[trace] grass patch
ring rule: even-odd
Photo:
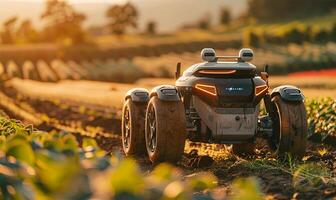
[[[280,171],[291,176],[292,180],[292,185],[295,190],[301,192],[308,191],[322,184],[336,184],[336,179],[332,176],[332,172],[323,164],[319,163],[307,163],[295,160],[288,154],[284,160],[278,159],[259,159],[248,161],[243,161],[243,166],[249,169],[256,171],[264,171],[266,174],[268,170]]]

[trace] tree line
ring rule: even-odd
[[[275,44],[280,45],[293,43],[296,44],[302,44],[306,42],[324,44],[330,42],[336,42],[336,22],[329,28],[322,28],[314,30],[311,25],[301,24],[293,24],[289,24],[285,26],[273,27],[273,29],[265,28],[254,28],[256,29],[251,28],[244,31],[243,44],[247,46],[259,47],[265,44]]]
[[[46,0],[44,10],[40,17],[41,21],[46,25],[41,29],[37,29],[30,19],[25,19],[21,20],[15,16],[8,19],[3,23],[0,32],[0,43],[4,44],[25,43],[58,42],[73,44],[80,44],[88,42],[90,34],[96,30],[101,31],[101,27],[94,29],[92,26],[90,30],[84,30],[83,24],[86,19],[85,14],[78,12],[65,0]],[[238,18],[245,19],[254,18],[258,20],[280,20],[292,18],[320,15],[335,11],[336,9],[336,0],[283,0],[279,1],[267,0],[248,0],[248,5],[247,12]],[[124,4],[112,5],[108,8],[105,14],[107,21],[105,28],[111,33],[120,36],[124,34],[129,30],[138,28],[139,11],[134,5],[128,2]],[[207,30],[211,28],[211,19],[210,15],[206,15],[195,22],[185,25],[181,28],[197,28]],[[232,23],[232,18],[231,11],[228,7],[224,7],[219,12],[220,25],[227,26]],[[157,30],[157,21],[149,21],[146,25],[145,32],[151,35],[156,34]],[[298,34],[296,28],[288,35],[296,37]],[[282,41],[281,39],[272,36],[266,39],[277,41]],[[322,37],[325,32],[324,30],[316,37]],[[252,34],[250,35],[253,41],[257,36]]]
[[[248,0],[248,16],[256,18],[262,20],[279,20],[297,18],[318,15],[322,15],[336,10],[336,0]]]
[[[5,44],[24,43],[57,42],[76,44],[81,44],[87,42],[90,34],[101,34],[102,30],[108,29],[109,33],[119,36],[123,35],[130,29],[137,29],[138,25],[139,11],[133,4],[129,3],[113,5],[107,9],[105,15],[107,19],[107,24],[103,27],[91,27],[87,30],[83,29],[83,24],[86,19],[85,14],[78,12],[65,0],[46,0],[44,10],[39,19],[46,24],[40,31],[35,27],[31,20],[27,19],[21,20],[15,16],[8,19],[2,24],[2,29],[0,29],[0,43]],[[195,24],[189,24],[190,28],[210,29],[211,21],[209,16],[200,18]],[[228,25],[232,19],[230,9],[226,7],[220,11],[220,23],[224,25]],[[157,22],[152,20],[147,22],[145,29],[145,33],[152,35],[157,34]]]
[[[81,44],[86,42],[88,36],[86,31],[83,27],[83,24],[86,18],[85,14],[78,12],[65,0],[47,0],[45,4],[44,10],[40,17],[41,21],[45,22],[45,26],[40,30],[36,29],[31,20],[27,19],[20,21],[18,17],[15,16],[8,19],[2,24],[2,28],[0,31],[0,43],[4,44],[23,43],[46,42],[58,42],[63,41],[73,44]],[[118,35],[122,35],[130,28],[137,28],[137,21],[139,14],[135,6],[130,3],[127,3],[122,5],[114,5],[107,9],[106,15],[108,22],[107,26],[111,33]],[[149,22],[148,26],[151,33],[155,33],[155,23]]]

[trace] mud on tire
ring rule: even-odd
[[[131,99],[127,99],[124,104],[122,112],[122,144],[124,152],[127,156],[134,155],[139,155],[145,153],[145,114],[147,103],[142,103],[132,102]]]
[[[303,102],[287,102],[282,99],[279,95],[272,98],[273,107],[276,112],[275,117],[273,120],[273,128],[274,134],[270,141],[270,147],[277,151],[278,155],[282,156],[286,153],[289,153],[293,156],[300,158],[305,154],[307,143],[307,116],[305,107]]]
[[[171,101],[163,101],[159,100],[156,96],[152,97],[147,106],[145,132],[146,146],[149,158],[153,163],[164,162],[168,162],[175,163],[179,161],[182,155],[183,155],[186,137],[186,123],[184,107],[182,102]]]

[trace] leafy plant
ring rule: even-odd
[[[314,99],[306,101],[306,105],[308,120],[308,125],[309,137],[313,140],[319,142],[323,142],[332,144],[336,145],[336,100],[331,98],[324,98],[320,99]]]
[[[96,181],[96,176],[110,177],[99,183],[103,188],[106,184],[106,195],[114,199],[159,199],[190,199],[194,191],[199,191],[213,188],[217,185],[217,180],[212,174],[204,173],[184,177],[177,168],[167,164],[163,164],[156,167],[150,174],[146,175],[140,171],[138,165],[134,160],[128,159],[122,160],[114,155],[110,156],[100,149],[94,139],[84,137],[80,148],[75,136],[69,133],[60,133],[56,132],[46,133],[37,131],[30,126],[26,126],[15,120],[11,120],[6,117],[0,116],[0,125],[1,129],[0,142],[0,189],[2,194],[5,199],[89,199],[94,193],[91,182]]]
[[[254,177],[251,177],[247,178],[241,178],[237,179],[233,182],[233,186],[232,191],[233,189],[233,194],[230,199],[235,200],[245,199],[246,200],[259,200],[263,199],[263,195],[260,189],[258,180]]]

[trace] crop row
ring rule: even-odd
[[[16,60],[11,60],[5,63],[0,64],[0,75],[7,78],[11,78],[15,77],[49,82],[53,82],[66,79],[72,79],[77,80],[81,79],[120,82],[133,82],[141,78],[148,77],[173,77],[176,63],[181,61],[184,68],[200,61],[199,53],[182,53],[180,54],[168,54],[157,57],[137,57],[130,59],[123,59],[115,60],[111,59],[103,60],[98,59],[92,60],[83,60],[79,61],[71,60],[63,60],[59,59],[48,62],[41,60],[34,62],[27,60],[21,63]],[[329,43],[323,47],[311,44],[300,45],[290,45],[286,47],[271,46],[261,49],[255,49],[255,58],[253,62],[260,71],[266,64],[270,65],[270,71],[272,75],[285,74],[292,72],[310,70],[315,70],[336,67],[336,57],[334,53],[336,49],[335,43]],[[218,51],[218,55],[234,55],[238,53],[239,49],[231,49],[223,51]]]
[[[94,196],[98,192],[101,196],[98,198],[133,199],[150,199],[183,197],[183,199],[187,199],[195,191],[213,188],[216,184],[216,179],[213,175],[204,173],[184,179],[178,169],[166,164],[158,165],[149,175],[145,176],[140,172],[135,161],[127,159],[123,160],[115,156],[106,155],[104,151],[99,148],[94,139],[84,138],[81,148],[73,135],[66,133],[46,133],[35,130],[30,126],[25,126],[15,120],[11,120],[5,117],[0,117],[0,126],[1,130],[0,143],[0,166],[1,170],[0,177],[0,188],[3,199],[87,199]],[[94,188],[91,184],[97,184],[98,188]]]
[[[279,75],[291,73],[298,71],[317,70],[321,69],[334,68],[336,65],[336,54],[334,53],[336,50],[336,43],[329,43],[323,46],[307,43],[302,45],[290,44],[291,45],[275,46],[271,45],[261,48],[253,48],[254,52],[254,56],[252,63],[257,66],[257,70],[261,71],[267,63],[270,67],[270,71],[271,75]],[[155,71],[152,69],[156,69],[156,76],[172,76],[177,62],[181,62],[183,69],[193,64],[201,61],[200,58],[199,53],[184,53],[179,55],[173,54],[169,54],[158,57],[136,57],[132,60],[136,65],[147,71]],[[228,49],[226,50],[221,50],[215,51],[219,55],[237,55],[240,49]]]
[[[308,125],[309,137],[314,141],[318,142],[322,142],[328,144],[336,145],[336,99],[328,98],[323,98],[321,99],[316,99],[308,100],[306,103],[307,112],[308,116]]]
[[[127,59],[117,60],[119,61],[109,60],[104,61],[100,60],[89,61],[87,60],[80,62],[71,61],[53,60],[52,62],[48,63],[42,60],[35,63],[27,61],[20,65],[13,61],[3,64],[0,63],[0,75],[3,79],[18,78],[49,82],[54,82],[67,79],[74,80],[86,79],[87,80],[97,80],[110,81],[125,82],[129,81],[131,82],[140,78],[148,75],[137,66]]]
[[[244,32],[244,45],[247,45],[256,47],[261,46],[265,44],[290,44],[288,43],[302,44],[305,42],[323,43],[327,43],[329,41],[336,41],[336,23],[331,25],[327,28],[322,28],[318,24],[312,25],[296,22],[285,24],[276,24],[270,25],[258,26],[251,28],[247,28]]]

